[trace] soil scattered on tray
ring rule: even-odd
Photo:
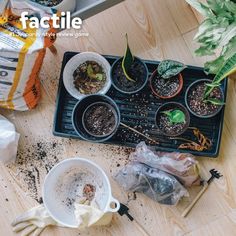
[[[139,60],[135,59],[134,62],[131,67],[129,73],[128,71],[129,76],[136,82],[128,80],[124,74],[122,67],[122,60],[118,61],[112,72],[113,81],[116,86],[122,90],[127,92],[131,92],[136,90],[143,86],[143,84],[145,81],[147,74],[146,75],[146,70],[144,66]]]
[[[101,136],[107,135],[109,134],[114,130],[116,122],[113,108],[104,104],[96,104],[92,106],[85,112],[84,119],[85,126],[88,131],[94,135]]]
[[[62,2],[64,0],[31,0],[32,2],[36,2],[37,3],[45,6],[50,7],[56,6]]]
[[[42,140],[31,144],[27,144],[24,146],[19,146],[16,162],[8,165],[9,170],[12,174],[15,179],[23,189],[26,192],[34,199],[39,203],[42,203],[41,191],[44,179],[46,175],[51,169],[52,167],[60,161],[60,156],[63,152],[63,147],[61,143],[53,141],[48,141]]]
[[[75,70],[73,74],[75,87],[80,93],[88,95],[89,94],[94,94],[101,90],[104,86],[106,82],[106,74],[103,69],[97,62],[93,61],[86,61],[86,62],[82,64]]]
[[[206,82],[202,83],[200,83],[198,84],[189,91],[188,99],[188,103],[191,110],[195,113],[202,116],[207,116],[213,114],[218,111],[221,107],[222,106],[211,104],[213,103],[205,102],[204,99],[204,92],[206,88]],[[222,101],[223,99],[223,95],[220,88],[216,87],[211,93],[208,98],[212,98],[217,99]]]
[[[160,96],[165,97],[169,97],[174,95],[178,90],[180,86],[180,82],[178,76],[173,77],[169,79],[164,79],[158,76],[156,76],[152,81],[152,86],[155,92]]]

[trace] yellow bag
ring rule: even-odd
[[[48,16],[48,13],[35,7],[24,1],[16,0],[5,0],[0,2],[0,107],[16,110],[23,111],[34,108],[37,104],[40,98],[40,83],[38,75],[40,69],[45,55],[46,47],[50,47],[56,38],[51,35],[55,36],[55,30],[51,28],[49,29],[33,29],[29,27],[29,22],[27,22],[27,29],[23,29],[20,19],[21,12],[29,12],[30,16],[36,14],[41,17]]]

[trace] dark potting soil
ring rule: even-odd
[[[157,117],[157,124],[159,128],[164,134],[171,135],[175,135],[179,133],[185,129],[186,123],[180,123],[174,124],[170,123],[169,118],[164,114],[159,113]]]
[[[188,103],[191,110],[197,114],[203,116],[207,116],[213,114],[219,110],[221,106],[212,104],[213,103],[205,102],[204,99],[204,92],[206,88],[206,82],[202,82],[204,83],[196,84],[189,92],[188,98]],[[222,101],[223,99],[223,95],[220,88],[216,87],[211,93],[209,97],[210,98],[212,98],[217,99]]]
[[[113,110],[108,106],[101,104],[94,104],[96,105],[90,107],[86,112],[84,116],[84,123],[88,131],[93,134],[98,136],[103,135],[109,134],[113,130],[116,123],[115,115]]]
[[[128,71],[129,76],[136,82],[128,80],[124,74],[122,67],[122,60],[119,60],[113,69],[112,73],[113,83],[120,89],[127,92],[131,92],[137,90],[141,87],[142,87],[146,79],[146,75],[147,76],[145,67],[139,60],[135,58],[134,62],[131,67],[129,73]]]
[[[178,90],[180,86],[180,82],[178,76],[170,78],[171,79],[164,79],[158,76],[158,75],[152,80],[152,84],[153,88],[158,95],[164,97],[169,97],[174,95]]]
[[[37,3],[45,6],[50,7],[56,6],[64,0],[31,0],[32,2],[36,2]]]

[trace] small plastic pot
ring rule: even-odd
[[[224,105],[220,105],[218,110],[210,115],[205,116],[201,115],[198,114],[193,111],[192,110],[189,105],[188,99],[189,93],[193,87],[194,87],[200,83],[205,83],[203,82],[211,83],[212,81],[213,80],[205,79],[201,79],[196,81],[191,84],[190,85],[187,89],[185,95],[185,102],[186,106],[190,112],[192,114],[197,117],[205,119],[207,118],[211,118],[215,116],[222,110],[223,106]],[[222,88],[220,87],[219,87],[221,91],[222,95],[222,98],[224,98],[224,93]]]
[[[119,82],[119,80],[122,76],[124,78],[125,76],[122,69],[122,63],[123,57],[118,59],[113,63],[111,70],[111,74],[112,84],[115,88],[117,90],[122,93],[127,94],[135,94],[142,90],[145,86],[147,84],[148,78],[148,69],[146,65],[140,58],[136,57],[135,58],[135,63],[136,68],[137,66],[141,67],[143,71],[143,75],[139,73],[138,74],[139,78],[138,78],[136,83],[138,83],[136,86],[132,87],[127,87],[123,86],[123,88]],[[126,78],[125,78],[126,80],[128,79]]]
[[[183,87],[183,77],[181,73],[180,72],[178,76],[179,82],[179,87],[177,91],[173,95],[169,96],[163,96],[159,95],[157,91],[155,89],[153,85],[153,81],[155,80],[157,75],[158,75],[158,71],[156,69],[151,76],[150,79],[150,87],[154,95],[162,99],[168,99],[172,98],[176,96],[182,91]]]
[[[156,125],[161,134],[165,136],[172,137],[180,136],[182,134],[187,130],[190,124],[190,115],[187,109],[182,104],[175,102],[168,102],[159,107],[156,113],[156,117],[155,122],[156,120]],[[159,114],[164,111],[169,110],[171,109],[178,109],[184,112],[186,120],[186,123],[183,129],[177,133],[173,134],[169,134],[164,132],[159,126],[158,121]]]
[[[89,95],[78,102],[75,106],[72,115],[72,123],[75,130],[80,138],[86,141],[98,143],[107,141],[108,140],[115,134],[119,126],[120,122],[120,112],[118,107],[114,101],[109,97],[105,95]],[[106,104],[111,107],[115,114],[115,126],[112,131],[108,134],[99,136],[95,135],[88,131],[84,124],[83,118],[85,113],[88,109],[88,108],[97,103],[101,103]]]

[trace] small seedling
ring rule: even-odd
[[[166,115],[168,118],[170,123],[173,124],[177,124],[184,123],[186,122],[186,118],[184,112],[178,109],[173,110],[165,111],[161,112],[161,113]]]

